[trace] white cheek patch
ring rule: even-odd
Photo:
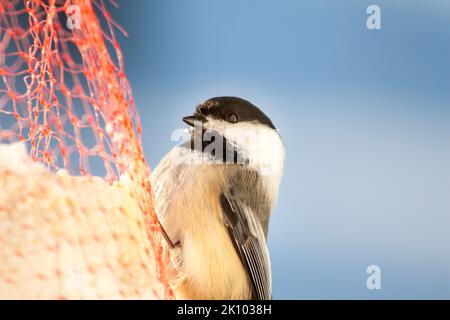
[[[249,162],[248,164],[260,172],[261,175],[277,176],[282,174],[284,161],[284,147],[279,135],[276,131],[266,126],[254,123],[242,123],[230,124],[221,120],[207,119],[209,120],[205,125],[206,128],[216,130],[222,134],[229,142],[242,152]]]

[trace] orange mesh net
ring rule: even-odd
[[[28,170],[15,169],[7,165],[0,172],[0,297],[49,298],[117,298],[138,297],[173,298],[163,261],[168,255],[152,205],[148,166],[144,158],[141,143],[141,126],[130,86],[125,75],[122,55],[115,32],[124,32],[111,17],[107,7],[117,4],[111,2],[84,0],[61,1],[55,0],[0,0],[0,143],[22,142],[27,146],[30,157],[53,171],[63,170],[71,175],[56,175],[36,168]],[[80,281],[72,293],[66,288],[70,277]],[[36,293],[31,294],[29,288],[33,283]],[[124,177],[128,182],[124,184],[116,183]]]

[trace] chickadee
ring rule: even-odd
[[[277,198],[284,160],[284,146],[278,133],[271,121],[262,111],[248,101],[234,97],[215,97],[199,105],[193,115],[182,119],[190,126],[191,135],[189,141],[175,147],[161,161],[151,175],[151,181],[153,186],[155,210],[174,250],[174,261],[181,275],[175,289],[180,299],[253,299],[262,300],[271,299],[272,291],[271,268],[267,243],[269,217]]]

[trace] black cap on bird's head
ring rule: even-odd
[[[199,105],[192,116],[183,117],[183,121],[192,127],[196,121],[206,122],[208,118],[216,120],[221,120],[231,124],[243,122],[250,122],[266,126],[275,130],[275,128],[271,120],[257,107],[248,101],[237,97],[216,97],[208,100]]]

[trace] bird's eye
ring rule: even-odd
[[[228,116],[228,122],[233,123],[237,123],[238,121],[238,115],[235,113],[230,113]]]

